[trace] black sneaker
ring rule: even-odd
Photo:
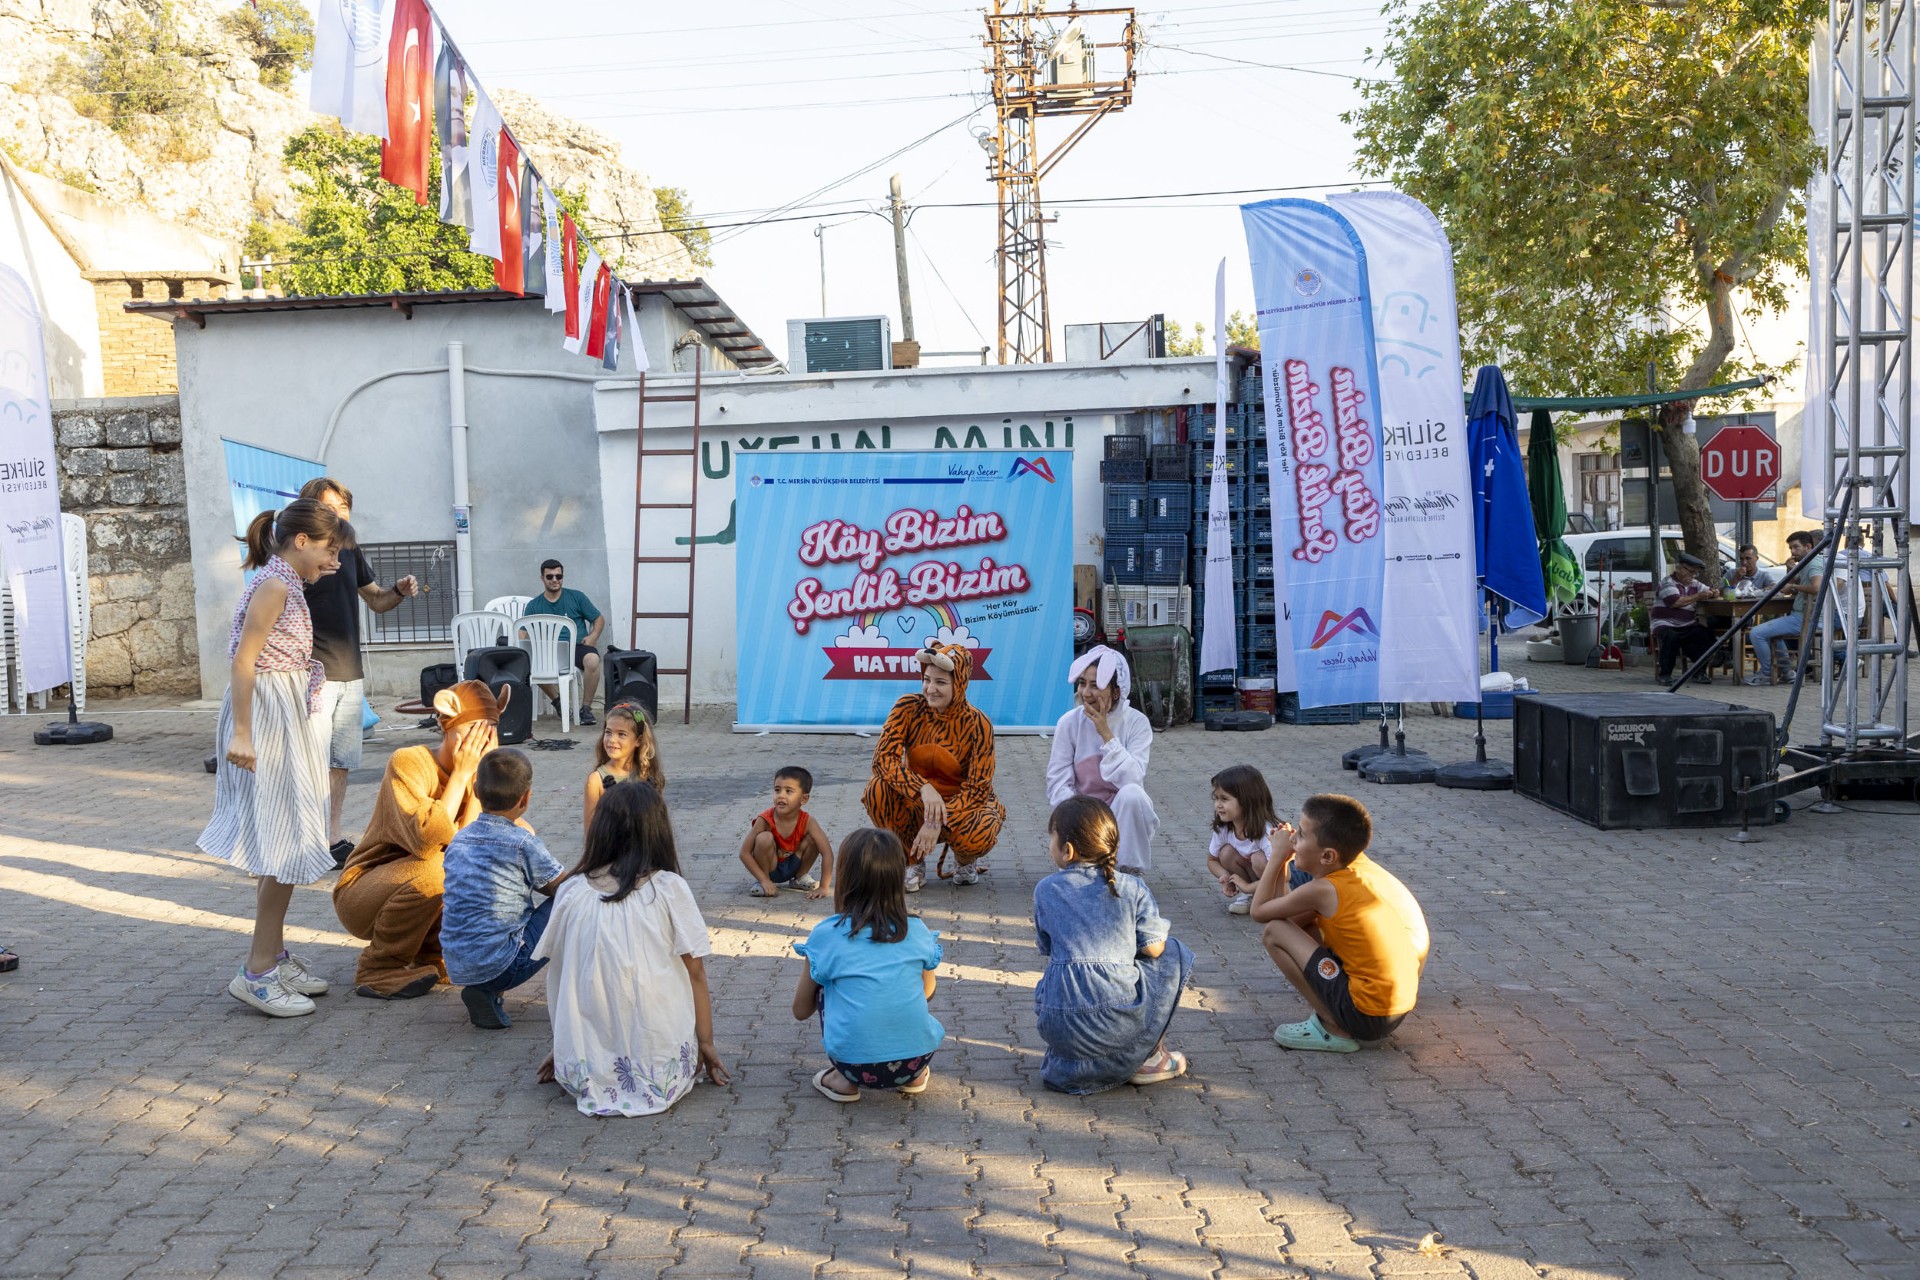
[[[334,861],[335,869],[342,869],[356,846],[354,841],[343,839],[333,843],[329,848]]]
[[[579,712],[578,722],[583,725],[594,725],[596,722],[594,715],[589,707],[583,707]]]
[[[473,986],[462,988],[462,999],[473,1025],[483,1029],[507,1029],[510,1025],[510,1020],[504,1010],[503,1003],[499,995],[487,992]]]

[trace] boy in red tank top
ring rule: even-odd
[[[755,879],[748,892],[757,897],[776,897],[782,885],[805,892],[810,900],[831,896],[834,856],[827,834],[806,812],[812,784],[811,772],[799,766],[784,766],[775,773],[772,806],[755,817],[739,852],[739,859]],[[818,879],[809,873],[817,861],[821,870]]]
[[[1296,832],[1275,837],[1276,852],[1254,892],[1250,917],[1265,924],[1262,941],[1271,958],[1315,1011],[1306,1021],[1279,1026],[1273,1039],[1284,1048],[1347,1053],[1388,1037],[1415,1005],[1419,981],[1429,950],[1429,933],[1418,902],[1400,881],[1366,854],[1372,835],[1371,817],[1362,803],[1345,795],[1319,794],[1303,802]],[[1287,890],[1289,860],[1279,855],[1282,838],[1291,840],[1291,863],[1312,878],[1297,889]]]

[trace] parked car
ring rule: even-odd
[[[1679,529],[1662,529],[1657,564],[1655,551],[1645,528],[1588,533],[1570,533],[1563,538],[1581,566],[1587,583],[1579,604],[1587,611],[1597,612],[1609,583],[1616,598],[1628,595],[1634,582],[1649,583],[1666,576],[1667,566],[1675,561],[1685,546]],[[1730,579],[1737,559],[1735,541],[1723,536],[1719,540],[1722,580]],[[1778,568],[1777,563],[1763,554],[1759,558],[1762,568]]]

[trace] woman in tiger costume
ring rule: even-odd
[[[995,763],[992,723],[966,700],[972,664],[971,653],[962,646],[929,640],[918,656],[922,667],[922,692],[901,697],[887,718],[873,756],[873,776],[861,798],[873,825],[895,832],[908,847],[907,893],[919,892],[925,881],[925,858],[943,841],[951,848],[958,864],[951,877],[957,886],[975,884],[985,869],[981,862],[994,846],[1007,813],[993,791]]]

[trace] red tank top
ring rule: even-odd
[[[760,819],[765,822],[774,838],[777,849],[784,854],[791,854],[798,851],[806,837],[808,829],[808,815],[804,809],[799,812],[798,819],[791,836],[783,839],[780,834],[775,819],[775,809],[769,808],[760,815]]]

